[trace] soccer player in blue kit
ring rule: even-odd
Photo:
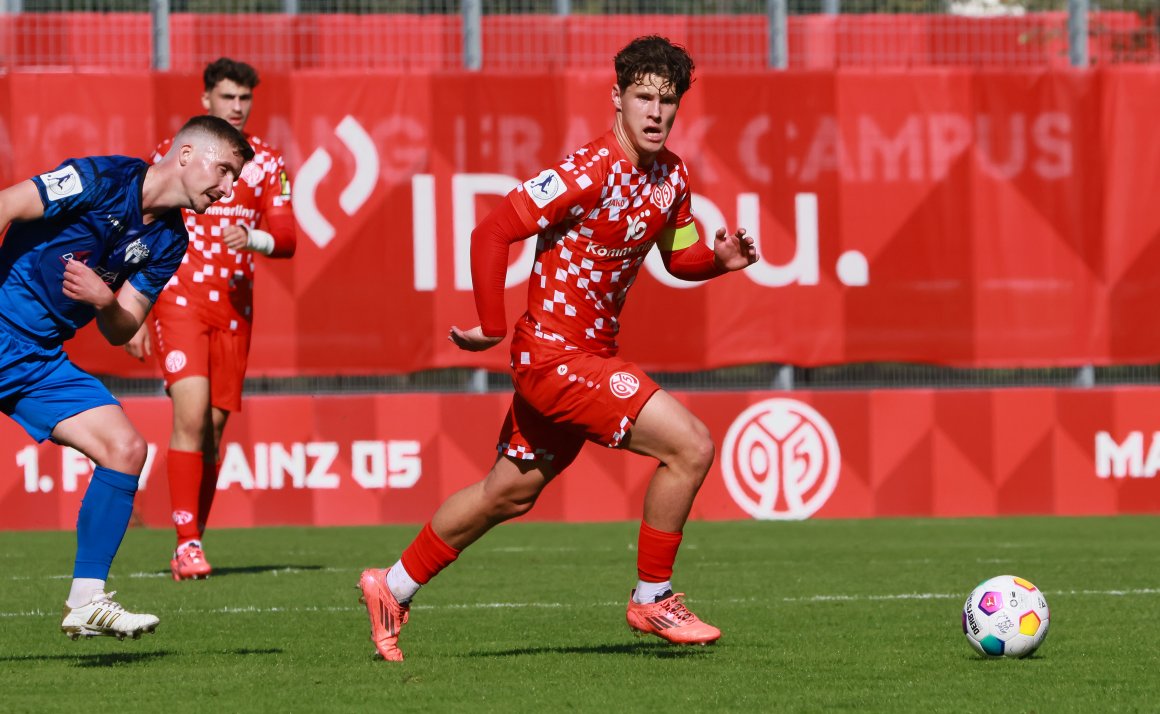
[[[127,529],[148,446],[102,383],[71,363],[61,345],[95,317],[102,335],[115,346],[131,339],[186,253],[188,238],[180,208],[202,213],[216,201],[232,194],[232,185],[254,152],[241,134],[225,120],[203,115],[190,120],[177,134],[167,155],[157,164],[118,155],[69,159],[55,169],[0,191],[0,231],[8,229],[0,246],[0,410],[14,419],[37,441],[49,440],[75,448],[97,464],[78,513],[76,555],[71,589],[64,608],[61,628],[70,638],[104,636],[139,638],[142,632],[153,632],[159,621],[155,615],[128,612],[104,589],[111,564]]]

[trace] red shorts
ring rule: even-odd
[[[208,325],[184,308],[165,306],[159,302],[154,309],[154,349],[161,367],[167,389],[182,379],[194,376],[209,378],[211,405],[225,411],[236,412],[241,410],[241,401],[250,343],[250,330],[231,331]]]
[[[562,472],[577,456],[585,441],[592,441],[610,447],[618,446],[635,421],[644,405],[659,387],[640,367],[617,357],[604,357],[583,352],[549,348],[518,333],[513,338],[513,379],[516,393],[500,433],[497,448],[500,453],[515,459],[548,461],[556,473]]]

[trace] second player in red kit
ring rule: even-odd
[[[177,542],[170,564],[174,580],[207,577],[212,570],[201,543],[215,494],[221,438],[229,415],[240,410],[251,337],[255,254],[285,259],[294,255],[296,243],[290,181],[281,154],[261,138],[244,132],[260,77],[250,65],[222,57],[205,68],[202,102],[208,114],[224,119],[244,134],[256,154],[243,168],[230,199],[222,200],[203,215],[184,212],[190,243],[182,264],[157,301],[152,340],[144,329],[127,347],[132,355],[142,357],[155,350],[173,406],[173,425],[167,458],[168,480]],[[168,140],[156,149],[154,161],[168,150]]]

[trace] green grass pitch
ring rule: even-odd
[[[355,583],[362,567],[388,567],[417,527],[216,530],[205,543],[216,574],[207,581],[173,583],[168,576],[169,531],[131,529],[109,580],[124,605],[160,615],[158,634],[123,643],[111,638],[72,642],[57,630],[75,542],[71,533],[0,533],[0,712],[401,712],[484,711],[709,712],[718,711],[1029,712],[1158,711],[1160,696],[1160,523],[1156,516],[1108,518],[900,519],[846,521],[690,523],[674,580],[692,609],[725,633],[716,646],[684,648],[633,636],[624,623],[624,605],[635,578],[635,524],[508,524],[490,533],[420,593],[400,642],[408,659],[400,664],[375,661]],[[984,660],[972,653],[961,632],[960,607],[978,581],[1005,572],[1027,577],[1044,591],[1051,609],[1051,630],[1040,652],[1027,660]]]

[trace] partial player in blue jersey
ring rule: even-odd
[[[98,636],[137,637],[156,628],[158,617],[126,611],[104,588],[111,564],[127,529],[148,446],[103,384],[71,363],[61,345],[95,317],[101,332],[112,345],[123,345],[137,332],[156,298],[182,261],[188,240],[180,208],[202,213],[214,202],[232,194],[232,185],[254,152],[241,134],[225,120],[203,115],[189,121],[176,136],[168,153],[156,164],[117,155],[69,159],[55,169],[0,191],[0,233],[8,229],[0,244],[0,410],[14,419],[37,441],[50,440],[77,449],[97,464],[77,516],[77,547],[72,586],[64,608],[61,629],[71,638]]]

